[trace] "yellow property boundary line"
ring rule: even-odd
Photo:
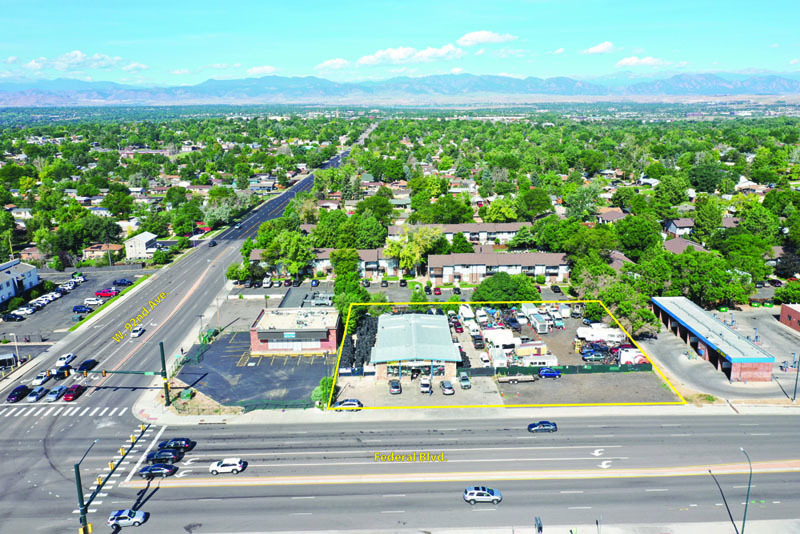
[[[489,408],[553,407],[586,407],[609,406],[647,406],[684,405],[688,403],[651,358],[622,326],[602,301],[598,300],[567,300],[543,301],[526,301],[456,302],[397,302],[375,303],[351,303],[349,308],[344,330],[345,333],[341,341],[334,376],[333,385],[330,392],[326,410],[338,411],[377,410],[434,409]],[[336,384],[338,382],[339,368],[344,342],[354,306],[386,306],[455,305],[459,306],[463,304],[483,306],[501,304],[524,304],[522,303],[543,304],[565,304],[569,305],[595,303],[600,304],[619,329],[623,331],[629,341],[647,357],[653,368],[672,392],[680,399],[679,401],[615,403],[583,403],[561,404],[521,404],[438,406],[379,406],[358,408],[348,407],[331,407]]]

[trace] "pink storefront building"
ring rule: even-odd
[[[339,314],[334,308],[328,307],[321,308],[289,308],[263,309],[250,327],[251,355],[332,354],[337,352],[343,329]]]

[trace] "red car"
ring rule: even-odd
[[[455,322],[454,325],[454,329],[456,333],[463,333],[464,330],[463,327],[460,322]]]
[[[434,295],[441,295],[442,293],[440,288],[436,287],[435,289],[434,287]]]
[[[97,296],[95,297],[112,297],[117,295],[120,293],[116,290],[110,289],[101,289],[103,290],[96,291],[95,295]]]
[[[65,402],[70,402],[76,399],[84,392],[86,388],[82,385],[78,384],[73,384],[75,385],[70,386],[65,394],[63,398]]]

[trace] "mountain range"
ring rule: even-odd
[[[800,72],[781,75],[766,73],[747,75],[727,73],[676,74],[663,79],[638,77],[632,73],[620,73],[612,76],[583,80],[566,77],[547,78],[460,74],[433,75],[420,77],[397,77],[380,81],[336,82],[316,77],[294,77],[268,76],[257,78],[219,80],[213,79],[189,86],[147,87],[70,79],[40,80],[35,81],[19,80],[0,83],[0,107],[45,106],[129,105],[242,104],[419,104],[473,102],[524,102],[538,99],[555,100],[559,97],[596,99],[617,99],[647,97],[651,99],[683,97],[717,97],[739,95],[800,95]]]

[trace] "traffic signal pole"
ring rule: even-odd
[[[161,373],[162,378],[163,382],[165,402],[165,406],[169,407],[171,403],[170,398],[169,391],[168,378],[165,360],[165,354],[163,345],[163,341],[159,342],[161,363],[162,368]]]

